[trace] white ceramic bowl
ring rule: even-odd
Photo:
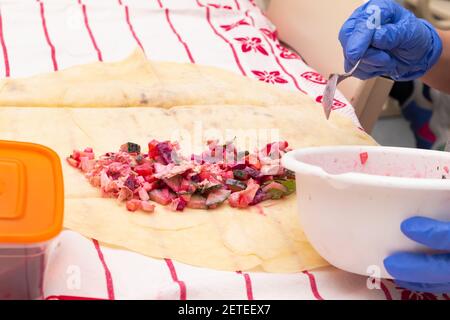
[[[442,220],[450,220],[450,153],[435,151],[401,148],[353,146],[321,147],[304,148],[287,153],[282,160],[284,166],[296,173],[298,209],[302,226],[308,239],[319,254],[333,265],[341,269],[358,274],[371,275],[379,269],[381,277],[391,278],[384,268],[383,261],[389,254],[399,251],[427,251],[427,248],[406,238],[400,231],[400,223],[409,217],[419,215]]]

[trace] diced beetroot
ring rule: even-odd
[[[121,147],[122,151],[107,153],[96,159],[92,148],[86,148],[82,151],[74,150],[71,156],[66,159],[70,165],[83,171],[91,184],[97,187],[101,187],[102,195],[116,198],[120,201],[127,201],[127,208],[132,211],[140,209],[151,213],[155,209],[148,199],[164,205],[169,205],[175,210],[183,210],[185,206],[196,208],[215,208],[228,198],[230,206],[244,208],[268,199],[280,198],[295,191],[295,177],[280,165],[279,160],[287,150],[288,144],[283,141],[269,144],[262,150],[253,155],[248,152],[238,152],[232,142],[221,144],[217,141],[208,141],[209,149],[201,154],[202,160],[194,155],[191,160],[181,157],[177,152],[179,148],[178,144],[167,141],[161,142],[153,140],[148,144],[149,150],[148,155],[139,153],[138,146],[129,142]]]
[[[193,183],[197,183],[201,182],[201,179],[199,175],[197,174],[195,175],[194,175],[190,178]]]
[[[69,165],[70,165],[75,168],[78,168],[79,166],[79,161],[78,161],[71,157],[67,157],[66,159]]]
[[[197,191],[203,194],[211,191],[214,190],[218,189],[222,187],[222,184],[213,179],[212,180],[214,181],[204,180],[201,183],[197,184]]]
[[[231,165],[231,170],[241,170],[245,169],[246,165],[244,162],[243,163],[239,163],[232,166]]]
[[[178,196],[184,200],[184,201],[189,202],[192,196],[192,194],[191,193],[187,193],[185,194],[181,194]]]
[[[120,147],[120,151],[123,152],[131,153],[135,154],[139,154],[141,150],[140,144],[139,146],[138,144],[131,142],[127,142]]]
[[[152,204],[147,201],[142,201],[141,204],[141,209],[146,212],[150,213],[154,212],[155,208],[155,205]]]
[[[148,201],[150,199],[148,193],[145,189],[141,188],[140,187],[138,193],[140,200],[144,201]]]
[[[152,182],[154,183],[144,182],[142,186],[142,188],[148,192],[154,189],[155,189],[155,187],[156,183]]]
[[[141,201],[136,199],[133,199],[126,202],[126,207],[128,211],[134,212],[141,209],[142,208],[141,203]]]
[[[132,199],[133,195],[133,193],[130,189],[126,187],[122,187],[119,192],[118,196],[118,200],[120,201],[124,201]]]
[[[97,175],[93,175],[94,176],[90,176],[88,179],[92,186],[96,187],[100,187],[101,186],[100,177]]]
[[[256,178],[260,176],[260,172],[257,170],[251,167],[247,167],[243,170],[248,173],[248,175],[252,178]]]
[[[224,181],[225,180],[232,179],[234,178],[233,171],[224,171],[221,175]]]
[[[259,188],[255,195],[255,196],[250,204],[251,205],[255,205],[263,201],[267,200],[267,194],[260,188]]]
[[[157,180],[153,175],[149,175],[144,177],[145,182],[150,183],[152,183],[156,181]]]
[[[202,168],[201,173],[200,171],[199,176],[201,181],[205,180],[209,180],[210,179],[212,175],[211,174],[206,168]]]
[[[256,180],[258,184],[262,185],[267,182],[270,181],[274,180],[274,177],[270,175],[263,175],[259,176]]]
[[[125,180],[124,185],[125,186],[131,190],[131,191],[135,191],[139,186],[139,184],[136,180],[135,176],[133,175],[129,175],[127,179]]]
[[[138,210],[141,210],[150,213],[154,212],[155,206],[147,201],[143,201],[135,199],[133,199],[126,202],[126,207],[129,211],[134,212]]]
[[[149,163],[145,163],[134,167],[134,171],[140,176],[144,176],[143,177],[153,174],[153,169],[151,164]]]
[[[244,181],[249,179],[250,177],[249,173],[247,171],[243,170],[233,170],[233,175],[234,179]]]
[[[247,186],[247,189],[244,190],[239,192],[233,193],[230,195],[228,199],[230,206],[240,208],[244,208],[248,207],[253,200],[259,188],[259,184],[255,183],[253,179],[250,179]]]
[[[206,202],[206,198],[200,195],[194,194],[196,195],[192,195],[188,203],[187,202],[187,207],[194,209],[207,209]]]
[[[154,163],[154,172],[157,174],[162,174],[168,171],[167,166],[163,164],[158,163]]]
[[[283,197],[288,191],[286,187],[279,183],[275,182],[271,182],[262,188],[263,191],[272,199],[279,199]]]
[[[144,184],[146,182],[145,179],[141,176],[137,176],[136,179],[137,183],[140,185]]]
[[[183,211],[187,204],[187,203],[184,199],[180,198],[177,198],[172,200],[169,206],[170,209],[174,211]]]
[[[227,200],[231,193],[231,191],[229,190],[223,189],[219,189],[213,191],[209,193],[206,202],[206,206],[210,207],[211,206],[216,206],[221,204],[222,203],[226,200]]]
[[[120,191],[119,190],[119,188],[116,182],[114,181],[110,181],[108,185],[104,188],[104,192],[108,193],[112,193]]]
[[[100,185],[102,189],[103,187],[103,189],[107,187],[111,181],[111,180],[108,176],[105,171],[102,171],[100,175]]]
[[[251,155],[247,155],[244,159],[245,159],[245,164],[248,166],[250,166],[256,170],[260,170],[261,168],[261,163],[258,157],[254,155],[250,154]]]
[[[187,201],[182,198],[179,198],[179,202],[177,207],[177,211],[180,211],[184,210],[185,206],[186,208],[187,202]]]
[[[73,150],[71,157],[76,160],[80,160],[80,151],[77,150]]]
[[[156,189],[149,192],[149,196],[150,200],[154,201],[162,205],[167,205],[171,202],[171,198],[168,189]]]
[[[94,168],[95,164],[95,160],[93,160],[83,156],[84,157],[80,157],[80,167],[83,172],[88,172],[92,170]]]
[[[185,192],[193,192],[195,191],[195,187],[192,182],[187,179],[182,179],[180,186],[180,191]]]
[[[158,143],[156,147],[158,151],[158,155],[162,158],[164,164],[168,164],[172,162],[172,147],[169,142],[165,141],[167,142]]]
[[[90,152],[88,152],[82,151],[84,152],[80,152],[80,160],[82,157],[86,157],[90,160],[96,159],[95,158],[95,157],[94,153]]]
[[[149,149],[148,153],[148,157],[151,159],[155,159],[158,155],[157,145],[160,143],[156,140],[153,140],[148,143],[148,149]]]
[[[227,179],[225,182],[225,183],[229,190],[230,190],[233,192],[238,192],[246,189],[247,185],[246,186],[245,182],[233,179]]]
[[[281,184],[277,182],[270,182],[262,188],[264,190],[262,191],[267,191],[271,189],[281,190],[279,191],[283,192],[287,192],[287,188]]]
[[[183,178],[179,175],[166,179],[163,179],[164,183],[172,190],[175,192],[180,192],[181,190],[181,186]]]

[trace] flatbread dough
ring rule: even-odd
[[[221,139],[229,134],[237,136],[237,141],[246,140],[249,130],[278,129],[279,138],[286,140],[295,148],[306,146],[350,144],[366,145],[375,143],[368,135],[355,127],[349,119],[335,114],[327,122],[320,107],[306,96],[262,84],[265,90],[254,91],[260,84],[214,69],[217,77],[230,92],[225,104],[201,105],[206,101],[222,100],[212,96],[217,90],[194,97],[193,93],[199,92],[201,86],[193,82],[191,91],[183,79],[194,79],[198,69],[213,70],[196,66],[191,70],[181,68],[185,74],[179,85],[174,85],[178,79],[171,79],[154,85],[148,100],[164,108],[143,106],[118,108],[132,105],[142,91],[133,87],[137,70],[129,68],[130,61],[126,60],[121,68],[121,63],[86,65],[51,74],[24,79],[3,81],[0,96],[0,139],[26,141],[43,144],[53,149],[64,159],[72,150],[92,146],[97,155],[116,149],[124,142],[131,141],[141,144],[145,151],[147,142],[152,139],[172,139],[177,131],[185,141],[194,139],[198,126]],[[269,272],[293,272],[323,266],[327,264],[312,248],[305,237],[298,221],[295,196],[280,200],[265,202],[245,210],[232,208],[226,204],[210,211],[186,209],[182,212],[172,212],[158,204],[154,214],[131,213],[113,199],[101,198],[99,189],[92,188],[82,174],[63,161],[65,185],[65,227],[108,244],[123,247],[155,258],[170,258],[193,265],[223,270],[255,270]],[[175,102],[184,100],[183,93],[188,93],[187,104],[177,106]],[[26,89],[21,93],[11,94],[11,87]],[[55,107],[61,104],[66,107],[50,108],[36,107],[45,103]],[[201,135],[199,145],[212,136]],[[105,74],[117,76],[116,82],[106,78]],[[282,104],[290,95],[295,96],[290,103]],[[173,71],[181,65],[167,64]],[[261,139],[256,143],[262,145],[266,142]],[[243,103],[237,103],[241,93]],[[84,108],[90,105],[104,108]],[[72,103],[78,108],[67,108]],[[69,77],[73,87],[66,83]],[[84,87],[83,82],[92,84]],[[275,101],[272,105],[266,101]],[[173,95],[166,95],[170,91]]]
[[[21,106],[33,107],[37,106],[48,107],[131,107],[144,106],[168,108],[179,105],[244,104],[266,106],[281,104],[289,105],[303,103],[310,100],[307,96],[275,87],[256,80],[249,79],[228,71],[216,68],[185,63],[161,62],[153,62],[146,59],[142,51],[137,50],[124,61],[108,63],[97,62],[86,65],[72,67],[62,71],[34,76],[20,79],[5,79],[0,82],[0,105]]]

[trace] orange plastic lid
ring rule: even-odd
[[[62,171],[60,160],[57,154],[49,148],[36,144],[4,141],[0,141],[0,244],[5,243],[26,243],[41,242],[51,239],[61,232],[62,227],[64,204],[64,195]]]

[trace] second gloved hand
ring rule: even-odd
[[[401,226],[402,232],[411,239],[428,247],[435,250],[442,250],[442,253],[435,254],[415,253],[402,252],[391,255],[385,259],[384,264],[387,271],[395,278],[397,283],[402,287],[417,291],[437,293],[450,293],[450,222],[439,221],[423,217],[413,217],[403,222]]]
[[[366,79],[378,76],[388,76],[397,81],[403,81],[415,79],[424,75],[438,60],[442,51],[442,42],[433,26],[424,20],[418,18],[393,0],[372,0],[357,9],[345,23],[340,31],[339,38],[344,50],[345,62],[345,68],[347,72],[355,65],[358,60],[363,60],[355,74],[359,79]]]

